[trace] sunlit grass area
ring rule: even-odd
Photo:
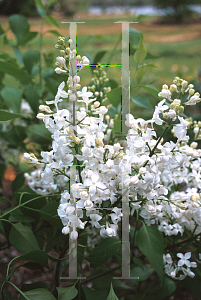
[[[198,70],[201,66],[201,57],[200,53],[201,47],[201,39],[200,35],[199,24],[183,25],[161,25],[156,22],[157,19],[153,17],[144,17],[136,24],[129,25],[142,32],[145,46],[149,52],[157,57],[153,61],[157,68],[148,68],[144,79],[146,83],[149,82],[159,89],[165,83],[170,84],[175,76],[179,76],[183,77],[187,80],[197,80]],[[125,21],[134,21],[136,18],[129,16],[112,16],[104,15],[100,17],[94,17],[87,15],[82,15],[79,21],[85,21],[85,24],[77,24],[77,48],[79,54],[88,56],[92,62],[96,54],[100,51],[107,51],[100,63],[105,64],[121,64],[121,42],[119,38],[121,35],[121,24],[113,23],[118,20]],[[65,20],[62,18],[58,19],[60,27],[58,28],[44,24],[41,25],[41,20],[31,18],[29,22],[31,26],[31,31],[36,31],[39,33],[37,37],[20,50],[24,52],[31,49],[40,49],[40,32],[43,32],[42,45],[42,53],[53,52],[54,57],[59,56],[59,51],[54,47],[57,40],[57,36],[49,33],[49,30],[56,30],[62,35],[68,37],[69,33],[69,25],[60,23]],[[121,80],[121,73],[119,68],[112,67],[107,69],[108,76],[117,80],[120,85]],[[82,71],[82,84],[87,85],[91,78],[91,71],[88,69]],[[4,82],[10,85],[18,85],[17,81],[7,75]],[[1,46],[1,51],[8,52],[15,56],[13,49],[7,45]],[[131,77],[134,71],[134,60],[132,55],[130,59],[131,69]],[[1,22],[3,29],[8,28],[8,21],[4,18]],[[8,30],[8,37],[14,42],[14,36]]]

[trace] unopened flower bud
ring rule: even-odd
[[[95,109],[96,108],[100,106],[100,102],[99,101],[95,101],[94,104]]]
[[[181,202],[173,202],[176,206],[183,210],[186,210],[188,208]]]
[[[187,86],[188,82],[184,80],[182,82],[182,87],[183,89]]]
[[[64,228],[63,226],[62,233],[66,235],[68,234],[70,230],[69,226],[65,226]]]
[[[195,126],[193,130],[195,135],[197,136],[197,134],[198,134],[200,129],[199,128],[197,125],[196,128]]]
[[[66,70],[63,70],[59,67],[58,66],[55,70],[55,71],[57,74],[66,73]]]
[[[193,95],[195,92],[195,90],[194,89],[190,89],[189,91],[189,95]]]
[[[85,55],[84,57],[83,55],[82,60],[83,65],[89,65],[90,61],[89,60]]]
[[[178,92],[177,87],[175,84],[170,85],[170,88],[169,89],[171,93],[175,91]]]
[[[45,105],[40,105],[39,108],[39,110],[44,111],[49,113],[53,113],[50,108],[49,106]]]
[[[46,115],[42,113],[38,113],[36,117],[39,119],[43,119],[48,117],[52,115]]]
[[[55,44],[55,48],[58,49],[62,49],[61,45],[57,44]]]
[[[191,197],[191,201],[195,202],[199,202],[200,198],[198,195],[194,195],[192,196]]]
[[[76,95],[74,94],[70,94],[69,97],[70,102],[71,101],[75,101],[76,99]]]
[[[57,57],[56,59],[58,63],[62,66],[65,66],[65,62],[66,62],[64,58],[62,57]]]
[[[184,111],[184,107],[182,106],[180,106],[178,110],[179,110],[179,114],[182,114]]]
[[[113,129],[114,125],[114,120],[112,118],[109,123],[109,127],[112,127]]]
[[[148,170],[144,167],[140,167],[139,171],[139,175],[140,173],[141,175],[146,173],[147,171]]]
[[[75,83],[79,83],[80,81],[80,77],[76,75],[73,77],[73,80]]]
[[[78,234],[78,232],[74,230],[74,232],[73,230],[70,234],[70,239],[75,240],[77,240]]]
[[[190,145],[191,148],[196,149],[198,144],[197,142],[192,142]]]
[[[168,118],[173,119],[176,117],[176,113],[175,110],[171,109],[170,109],[168,113],[167,112]]]
[[[136,185],[139,181],[138,175],[134,175],[136,176],[132,176],[130,179],[130,184]]]
[[[65,50],[65,52],[68,56],[70,53],[70,48],[68,46]]]
[[[30,154],[28,153],[24,153],[23,156],[26,160],[29,160],[30,158]]]
[[[96,146],[102,146],[103,148],[104,144],[101,138],[96,138],[95,141]]]
[[[122,157],[126,154],[122,151],[124,150],[120,150],[119,154],[116,156],[119,158],[124,158]]]
[[[174,99],[173,103],[176,105],[180,105],[181,104],[181,100],[179,99]]]

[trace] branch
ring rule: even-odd
[[[121,269],[121,265],[119,265],[111,269],[98,274],[93,276],[92,277],[87,279],[81,283],[81,285],[85,284],[98,278],[104,276],[113,272],[119,269],[120,267]]]
[[[53,292],[52,292],[55,297],[59,296],[57,295],[58,293],[56,288],[60,286],[60,275],[61,261],[60,261],[58,262],[57,262],[55,274],[55,286]],[[60,253],[59,258],[60,259],[64,258],[65,255],[67,250],[69,247],[69,236],[67,236],[68,239],[66,244]]]

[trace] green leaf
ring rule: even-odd
[[[40,93],[40,89],[39,85],[32,83],[25,88],[24,92],[24,96],[26,100],[29,104],[33,111],[37,114],[39,105]]]
[[[14,77],[21,82],[21,83],[26,84],[30,82],[30,76],[25,70],[20,68],[18,64],[16,64],[16,62],[12,60],[8,61],[9,60],[0,60],[0,69],[2,73],[8,74]]]
[[[111,282],[111,284],[110,291],[108,296],[107,299],[108,300],[119,300],[115,293],[114,292],[113,287]]]
[[[0,35],[4,34],[5,32],[3,29],[1,23],[0,25]]]
[[[159,300],[163,299],[168,296],[169,296],[175,292],[177,287],[176,283],[170,278],[165,276],[163,280],[162,285],[157,287],[153,290],[152,291],[150,297],[149,295],[149,300]]]
[[[143,63],[139,66],[139,70],[141,68],[149,67],[153,67],[156,68],[156,65],[152,62],[148,62],[150,63]]]
[[[21,65],[23,62],[22,56],[23,57],[21,52],[19,48],[17,47],[19,46],[12,46],[12,47],[15,52],[19,62]]]
[[[24,173],[19,173],[14,180],[15,181],[12,181],[11,187],[13,192],[17,191],[17,190],[23,186],[25,181]]]
[[[137,51],[135,52],[134,57],[135,61],[138,63],[142,61],[146,58],[147,52],[147,51],[143,44],[142,39],[141,37],[140,40]]]
[[[30,207],[31,208],[38,209],[38,210],[45,206],[46,202],[45,196],[41,195],[41,196],[33,191],[29,186],[24,186],[17,191],[19,192],[15,192],[15,197],[18,205],[21,198],[21,203],[25,205],[24,206],[20,208],[22,209]],[[32,201],[29,200],[33,199],[35,199]],[[33,198],[38,198],[36,199]],[[32,213],[34,213],[33,211]],[[24,204],[25,203],[27,204]]]
[[[0,201],[4,201],[8,202],[13,205],[13,204],[9,199],[5,199],[1,197],[0,196]]]
[[[132,286],[136,284],[140,281],[144,281],[146,280],[153,274],[154,270],[153,268],[145,265],[141,266],[134,266],[134,268],[131,268],[130,277],[136,277],[136,279],[130,279],[126,282],[129,284],[129,283],[133,285]]]
[[[93,280],[92,287],[93,289],[98,290],[98,292],[106,291],[106,295],[108,295],[110,290],[111,282],[116,293],[120,293],[123,290],[129,289],[129,287],[119,280],[118,279],[114,279],[115,274],[107,274],[109,275],[102,276]],[[94,269],[92,274],[90,275],[94,276],[100,274],[100,271]],[[101,299],[106,299],[107,297],[108,296],[104,297]]]
[[[45,7],[42,1],[43,0],[34,0],[36,5],[43,9],[45,9]]]
[[[26,52],[25,52],[23,56],[23,61],[26,69],[29,74],[32,75],[33,73],[33,69],[35,65],[39,62],[40,56],[40,52],[37,50],[30,50]]]
[[[187,291],[194,297],[198,300],[200,300],[201,291],[201,287],[200,283],[201,279],[201,273],[199,269],[198,270],[199,266],[195,269],[191,269],[191,272],[192,270],[194,274],[195,272],[195,276],[196,277],[192,278],[188,276],[183,280],[181,282],[182,285],[185,289]]]
[[[97,53],[94,58],[93,63],[93,64],[97,64],[100,63],[101,60],[106,53],[106,51],[101,51]],[[92,72],[94,69],[95,68],[91,68]]]
[[[138,47],[140,40],[141,38],[142,40],[142,33],[134,28],[132,27],[128,28],[131,30],[129,30],[130,44],[131,48],[134,47],[132,48]]]
[[[25,296],[27,296],[29,300],[55,300],[57,299],[53,296],[51,292],[43,288],[38,288],[36,289],[24,292]],[[19,300],[24,300],[26,299],[22,296],[21,295]]]
[[[11,144],[17,146],[20,144],[23,146],[23,140],[27,137],[26,132],[26,127],[20,126],[13,126],[10,130],[6,132],[2,132],[1,135],[3,138]]]
[[[9,236],[9,240],[12,246],[14,246],[17,250],[25,253],[34,250],[38,250],[39,248],[38,244],[31,228],[30,226],[24,225],[21,223],[15,223],[17,224],[12,224],[12,228]]]
[[[109,92],[107,93],[107,97],[110,103],[115,107],[116,107],[120,104],[118,103],[121,103],[122,92],[122,88],[120,87],[116,87],[118,88],[113,89]]]
[[[108,293],[106,292],[108,291],[102,290],[92,290],[92,289],[85,286],[83,288],[85,294],[86,300],[101,300],[106,299]]]
[[[151,59],[155,59],[160,58],[158,56],[154,55],[149,52],[147,52],[146,60]]]
[[[71,300],[75,298],[77,296],[78,292],[74,285],[69,287],[65,288],[56,287],[58,288],[56,288],[58,292],[58,300]]]
[[[39,211],[43,218],[52,224],[53,226],[62,227],[62,224],[57,212],[58,207],[58,203],[56,202],[52,202],[47,204],[40,210]]]
[[[121,124],[122,124],[121,120],[117,119],[116,121],[115,119],[113,130],[115,131],[113,132],[122,133],[122,131]]]
[[[18,43],[18,46],[24,46],[29,42],[35,38],[38,34],[38,32],[33,32],[27,31],[20,39]]]
[[[141,96],[134,98],[135,97],[131,97],[132,102],[136,105],[140,107],[146,108],[148,109],[152,109],[152,107],[149,102],[148,98],[144,95],[141,95]]]
[[[26,263],[21,265],[21,267],[23,267],[33,271],[35,270],[39,270],[44,273],[45,273],[44,269],[40,264],[33,262],[28,262]]]
[[[46,32],[52,33],[54,35],[58,36],[62,36],[61,33],[60,33],[56,30],[49,30]]]
[[[11,294],[10,293],[10,292],[4,290],[3,292],[4,300],[12,300],[13,299]]]
[[[41,124],[37,124],[31,125],[27,127],[27,134],[31,141],[40,144],[46,144],[51,142],[52,141],[51,137],[51,133],[48,130],[43,123]]]
[[[19,208],[18,210],[16,210],[10,213],[8,220],[12,222],[21,222],[25,223],[34,222],[36,221],[33,217],[24,215],[20,210]]]
[[[44,288],[46,289],[50,286],[46,283],[41,281],[37,281],[35,282],[34,282],[30,284],[23,284],[21,288],[22,291],[24,292],[39,288]]]
[[[48,259],[48,255],[45,251],[39,250],[34,250],[19,256],[21,257],[16,258],[16,260],[29,261],[35,262],[39,264],[44,267],[49,269]]]
[[[3,110],[0,110],[0,121],[4,121],[11,120],[17,118],[26,118],[28,117],[18,114],[11,113]]]
[[[137,257],[133,257],[133,259],[134,263],[142,269],[143,269],[144,266],[141,260],[139,260],[141,259]]]
[[[114,80],[113,79],[109,79],[109,87],[110,85],[111,89],[114,89],[118,87],[118,83]]]
[[[34,0],[36,5],[37,10],[39,14],[42,18],[45,17],[46,13],[45,11],[45,7],[43,3],[42,4],[42,0]]]
[[[113,118],[114,118],[117,112],[116,108],[114,106],[110,106],[112,107],[108,110],[108,114]]]
[[[50,15],[46,16],[45,15],[45,20],[48,24],[49,23],[54,26],[59,27],[60,27],[58,22],[56,18]]]
[[[5,103],[9,109],[13,110],[14,113],[20,113],[21,104],[22,98],[22,91],[14,87],[10,86],[5,86],[1,91],[1,96],[2,96]]]
[[[142,80],[145,74],[146,70],[146,68],[139,68],[137,71],[136,75],[135,76],[135,80],[137,81],[138,85]]]
[[[10,28],[15,35],[18,43],[21,37],[22,38],[24,34],[28,31],[30,26],[28,22],[27,21],[26,17],[25,17],[21,15],[13,15],[9,18],[9,22]]]
[[[108,238],[106,239],[105,239],[100,243],[90,252],[89,257],[85,257],[90,263],[93,267],[97,267],[102,265],[110,258],[116,253],[119,248],[121,244],[121,241],[120,241],[115,238]]]
[[[0,35],[0,46],[2,46],[6,44],[7,44],[6,33],[4,33]]]
[[[138,86],[134,86],[134,88],[140,87],[144,89],[150,93],[158,99],[162,100],[161,99],[158,95],[159,92],[156,87],[155,87],[151,85],[136,85]]]
[[[48,53],[43,53],[43,54],[45,61],[47,67],[52,67],[52,66],[54,62],[55,56],[54,58],[54,53],[52,52],[46,52]],[[45,75],[43,72],[43,77]]]
[[[140,229],[137,234],[137,244],[139,248],[142,252],[147,258],[159,276],[162,282],[163,274],[163,260],[164,246],[164,242],[161,234],[157,228],[151,226],[147,226],[143,224],[143,225]]]

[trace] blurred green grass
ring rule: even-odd
[[[170,84],[175,76],[180,76],[187,80],[197,80],[198,69],[201,67],[201,37],[190,38],[186,40],[186,36],[194,33],[199,28],[196,24],[188,25],[172,26],[156,24],[156,19],[152,17],[147,17],[140,20],[139,24],[135,24],[129,25],[141,31],[144,37],[144,43],[147,50],[158,57],[156,60],[153,60],[157,67],[152,69],[150,68],[146,71],[145,81],[149,81],[160,90],[162,83]],[[119,28],[119,32],[111,32],[110,27],[114,25],[115,20],[130,21],[135,20],[129,16],[121,17],[106,17],[93,19],[87,16],[83,20],[87,23],[78,25],[78,33],[77,37],[78,53],[82,55],[88,55],[93,59],[98,52],[102,50],[108,51],[101,61],[101,63],[108,63],[108,58],[110,64],[121,64],[121,42],[118,46],[119,51],[111,55],[112,50],[118,39],[118,37],[121,33],[121,28],[120,24],[115,24]],[[42,52],[54,52],[55,59],[59,54],[59,51],[54,47],[57,40],[57,36],[44,34]],[[107,68],[108,77],[116,79],[120,84],[121,80],[121,75],[120,68]],[[30,49],[39,49],[39,36],[20,50],[24,52]],[[90,81],[91,73],[89,70],[82,70],[82,84],[85,85]],[[31,30],[40,30],[41,19],[30,19]],[[6,76],[4,83],[16,86],[18,83],[11,76]],[[62,24],[58,30],[59,32],[68,34],[68,24]],[[8,46],[4,46],[0,49],[13,54],[12,48]],[[134,63],[133,57],[131,57],[131,74],[132,76]],[[3,19],[2,24],[3,28],[7,26],[7,21]],[[102,34],[99,33],[101,28],[103,28]],[[177,42],[177,35],[180,37]],[[81,26],[84,26],[81,31]],[[183,35],[183,40],[180,36]],[[170,40],[173,36],[173,41]]]

